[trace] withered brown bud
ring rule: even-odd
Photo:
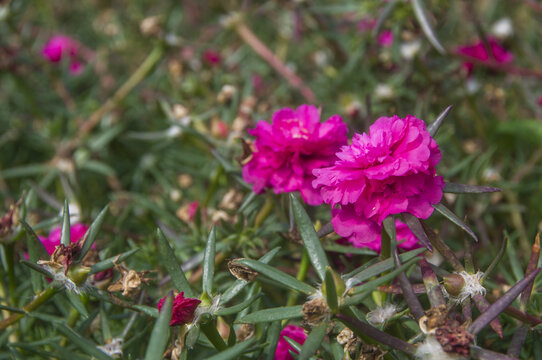
[[[232,275],[236,277],[238,279],[250,282],[254,281],[257,278],[258,274],[257,272],[244,265],[242,265],[235,262],[241,259],[235,259],[228,262],[228,268]]]
[[[436,339],[438,340],[442,347],[445,352],[451,352],[466,357],[470,355],[470,346],[473,341],[474,337],[462,326],[445,325],[436,329],[435,334]]]
[[[330,310],[325,299],[321,297],[319,297],[304,303],[302,308],[303,318],[303,325],[310,327],[313,327],[318,325],[323,321],[330,316]]]
[[[109,286],[107,290],[110,292],[118,291],[122,291],[122,296],[132,297],[138,293],[139,293],[140,289],[142,283],[148,283],[150,279],[146,278],[148,271],[138,272],[134,270],[128,269],[121,265],[117,265],[116,268],[120,272],[121,276],[115,283]]]
[[[141,33],[145,36],[156,36],[160,35],[162,31],[161,26],[161,17],[159,16],[151,16],[142,20],[140,24],[140,29]]]
[[[254,324],[245,323],[247,324],[242,324],[240,328],[236,331],[236,336],[238,341],[241,342],[249,339],[253,336],[255,332],[255,328]]]
[[[384,356],[387,352],[383,350],[379,347],[375,345],[371,345],[362,343],[362,345],[360,349],[360,353],[359,360],[380,360],[384,359]]]
[[[454,273],[451,274],[443,278],[444,282],[444,286],[447,292],[454,297],[455,297],[459,296],[465,284],[465,280],[464,279],[461,275]]]
[[[220,104],[224,104],[230,102],[237,91],[235,87],[231,85],[227,84],[223,86],[221,90],[217,96],[217,100]]]
[[[437,328],[445,325],[447,321],[448,309],[444,304],[437,307],[433,307],[425,312],[425,316],[421,317],[419,321],[419,325],[424,333],[433,333],[435,330]]]
[[[354,335],[352,331],[349,328],[345,327],[337,336],[337,342],[342,345],[344,345],[350,340],[354,337]]]
[[[251,161],[253,156],[253,152],[256,150],[254,145],[252,141],[241,138],[243,152],[237,159],[239,164],[242,166],[246,165],[247,163]]]

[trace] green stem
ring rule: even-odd
[[[35,298],[28,304],[22,309],[26,312],[24,313],[20,313],[14,314],[8,318],[0,322],[0,331],[1,331],[12,325],[16,323],[24,317],[27,313],[31,312],[40,306],[52,297],[57,291],[57,288],[50,287],[44,290],[37,294]]]
[[[296,278],[297,280],[304,281],[306,277],[307,274],[310,261],[308,254],[305,248],[304,247],[299,269]],[[286,306],[293,306],[297,300],[298,294],[296,291],[291,291]]]
[[[200,323],[200,327],[203,332],[216,349],[220,351],[224,350],[228,347],[227,346],[222,338],[218,332],[214,324],[214,321],[210,320],[210,321],[204,323]]]
[[[16,290],[16,285],[14,269],[14,244],[9,244],[5,246],[6,254],[6,260],[8,271],[8,291],[11,303],[13,304],[17,304],[17,297],[15,296]]]
[[[266,219],[270,214],[274,206],[274,203],[271,197],[272,196],[266,196],[266,201],[264,205],[260,210],[256,216],[255,222],[254,223],[254,227],[257,228],[261,226],[261,225]]]

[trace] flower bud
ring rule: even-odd
[[[454,273],[451,274],[443,278],[444,282],[444,286],[447,292],[454,297],[455,297],[459,296],[465,284],[465,280],[464,279],[461,275]]]
[[[258,273],[250,268],[244,265],[239,264],[235,261],[237,261],[241,259],[236,259],[228,262],[228,268],[231,274],[237,278],[238,279],[243,280],[247,282],[251,282],[255,280],[258,275]]]

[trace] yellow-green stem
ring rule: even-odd
[[[266,196],[266,201],[264,205],[260,210],[256,216],[255,223],[254,221],[254,226],[257,228],[261,226],[261,225],[266,219],[270,214],[274,206],[274,204],[273,200],[270,196]]]
[[[299,269],[298,270],[297,277],[296,275],[297,280],[304,281],[306,277],[307,274],[310,261],[307,251],[304,248]],[[290,306],[294,305],[297,299],[298,295],[298,293],[292,290],[289,295],[288,301],[286,306]]]
[[[27,313],[31,312],[40,306],[52,297],[56,293],[57,289],[50,287],[44,290],[37,294],[35,298],[28,304],[22,309],[26,312],[24,313],[20,313],[14,314],[8,318],[0,322],[0,331],[5,329],[10,326],[16,323],[24,317]]]

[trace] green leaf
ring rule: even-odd
[[[25,165],[8,169],[2,170],[0,172],[3,179],[9,179],[21,177],[25,177],[36,176],[46,172],[52,168],[47,164],[28,164],[30,165]]]
[[[507,247],[508,241],[508,237],[505,237],[497,254],[497,255],[492,261],[484,273],[479,282],[483,284],[484,281],[489,275],[500,261],[504,255]]]
[[[446,51],[437,38],[433,29],[430,23],[425,10],[425,6],[421,0],[412,0],[413,7],[415,15],[421,26],[423,31],[427,37],[429,41],[438,52],[442,54],[446,54]]]
[[[440,203],[432,206],[436,209],[436,210],[447,218],[459,227],[466,232],[477,242],[478,242],[478,238],[470,228],[456,215],[442,204]]]
[[[157,308],[155,307],[148,306],[144,305],[133,305],[132,308],[140,311],[152,317],[157,318],[159,317],[159,312]]]
[[[396,5],[398,1],[399,0],[394,0],[389,2],[381,13],[377,20],[377,22],[374,28],[373,29],[373,37],[377,37],[383,24],[388,17],[389,17]]]
[[[413,215],[409,213],[402,213],[402,217],[405,223],[416,237],[429,251],[433,252],[433,247],[418,218]]]
[[[66,291],[66,295],[69,301],[72,305],[84,318],[88,318],[89,315],[79,295],[76,294],[69,291]]]
[[[82,239],[86,239],[81,251],[81,253],[77,259],[82,260],[91,248],[96,239],[98,233],[104,220],[108,210],[109,206],[110,205],[106,205],[98,215],[90,226],[85,235]]]
[[[153,328],[145,355],[145,360],[161,360],[168,341],[169,324],[171,320],[173,301],[173,293],[171,290],[168,294]]]
[[[281,330],[281,321],[275,321],[268,326],[267,336],[266,341],[268,345],[265,350],[266,355],[265,360],[274,360],[275,356],[276,348],[278,344]]]
[[[29,252],[29,260],[32,261],[37,262],[40,258],[44,259],[48,259],[50,257],[45,247],[37,235],[26,221],[20,218],[19,222],[23,227],[27,234],[27,240],[28,240],[27,244]],[[38,256],[33,258],[33,255],[37,255]]]
[[[334,243],[330,244],[326,244],[324,247],[325,251],[332,252],[351,254],[358,255],[376,255],[378,254],[374,251],[366,248],[358,248],[351,246],[347,246]]]
[[[324,285],[325,285],[326,298],[329,308],[335,313],[338,309],[338,299],[337,290],[335,284],[334,276],[333,276],[331,268],[327,267],[326,269]]]
[[[63,214],[63,220],[61,234],[61,242],[64,246],[68,246],[71,242],[70,237],[70,217],[68,201],[66,200],[65,199]]]
[[[436,119],[429,125],[428,124],[427,129],[431,136],[434,137],[442,124],[444,120],[452,109],[453,105],[449,105],[442,113],[438,115]]]
[[[99,262],[93,265],[90,270],[90,274],[95,274],[102,271],[106,270],[112,267],[117,263],[121,263],[132,255],[140,249],[136,248],[120,254],[109,258]]]
[[[235,297],[240,292],[241,292],[243,288],[249,284],[249,283],[241,279],[237,279],[221,296],[221,302],[225,304]],[[276,247],[261,257],[258,261],[263,262],[261,263],[267,264],[279,251],[281,247]]]
[[[215,262],[216,242],[216,231],[214,226],[213,226],[208,237],[204,256],[203,265],[203,272],[202,279],[203,291],[210,295],[212,294],[212,290],[214,273]]]
[[[299,318],[303,316],[302,311],[302,305],[296,305],[298,306],[283,307],[273,308],[256,311],[237,320],[236,323],[256,323],[269,322],[286,319]]]
[[[70,343],[75,345],[83,351],[88,354],[100,360],[111,360],[112,358],[102,351],[96,347],[96,345],[90,341],[80,335],[64,324],[62,323],[58,323],[54,326],[56,326],[57,330],[65,336],[70,342]]]
[[[316,289],[309,285],[305,283],[300,281],[293,277],[273,267],[256,260],[250,259],[239,259],[235,261],[235,262],[249,267],[254,270],[263,275],[289,288],[303,293],[308,294],[314,293]]]
[[[348,274],[343,277],[349,281],[362,282],[386,271],[393,269],[395,266],[393,259],[390,258],[372,265],[359,271],[356,270]],[[419,249],[415,249],[400,255],[399,256],[402,262],[405,262],[416,257],[416,256],[425,251],[424,247]]]
[[[478,186],[474,185],[461,184],[446,182],[443,192],[448,193],[463,194],[470,193],[468,194],[475,193],[481,193],[500,192],[501,189],[493,187]]]
[[[360,303],[368,295],[377,288],[381,285],[394,279],[399,273],[406,271],[413,265],[421,259],[418,258],[414,258],[404,264],[393,271],[385,275],[354,288],[354,295],[349,297],[344,300],[343,305],[344,306],[354,305]],[[391,260],[393,265],[393,258],[388,259]],[[351,279],[352,284],[356,284]]]
[[[321,346],[324,338],[326,334],[328,323],[324,323],[312,329],[309,335],[302,346],[301,351],[299,356],[299,360],[307,360],[311,358]]]
[[[232,307],[224,308],[219,309],[215,314],[215,315],[220,316],[224,316],[229,315],[236,314],[243,310],[249,306],[263,295],[261,292],[259,295],[253,296],[241,303],[233,306]]]
[[[389,250],[390,251],[389,256],[394,253],[397,245],[397,236],[396,232],[395,219],[393,215],[389,215],[391,216],[386,217],[383,222],[383,228],[387,235],[391,241],[390,243]]]
[[[241,355],[250,351],[254,350],[250,348],[256,341],[255,336],[247,341],[241,342],[227,349],[222,351],[215,355],[206,359],[211,360],[226,360],[237,359]]]
[[[55,276],[50,272],[48,271],[39,265],[35,263],[28,261],[24,260],[20,260],[20,264],[21,263],[26,266],[33,270],[43,274],[44,275],[50,278],[52,278]]]
[[[193,293],[184,273],[174,254],[174,252],[165,236],[162,231],[158,227],[157,231],[158,247],[159,256],[167,271],[168,272],[175,287],[179,292],[184,292],[184,296],[188,298],[193,298]]]
[[[291,201],[295,219],[297,225],[302,239],[310,259],[321,280],[324,281],[326,269],[326,266],[329,266],[327,258],[319,238],[309,217],[303,207],[293,194],[290,194],[290,201]]]

